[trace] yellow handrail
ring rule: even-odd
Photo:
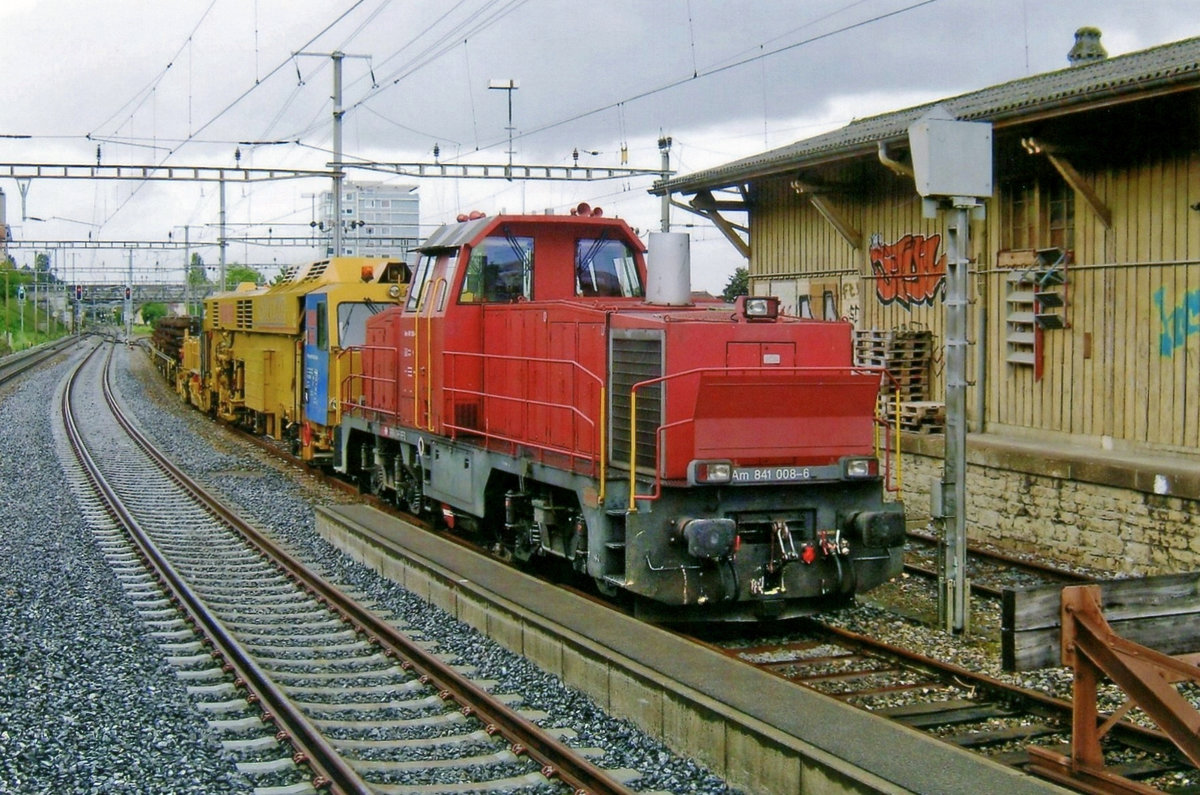
[[[599,473],[598,504],[603,507],[606,494],[606,460],[607,456],[606,433],[607,429],[606,422],[606,389],[602,381],[599,391],[600,408],[599,413],[599,452],[600,456]]]
[[[419,401],[420,355],[419,312],[420,308],[419,304],[414,308],[413,323],[414,338],[413,343],[413,383],[412,387],[413,397],[413,409],[412,422],[414,427],[420,427],[419,410]],[[397,396],[397,405],[399,405],[399,396]]]
[[[637,383],[630,389],[630,453],[629,462],[630,466],[629,501],[628,510],[632,513],[637,511],[635,499],[636,485],[636,430],[637,426],[636,419],[636,391]]]
[[[433,360],[432,353],[432,325],[433,309],[436,303],[439,288],[447,284],[445,277],[439,277],[432,285],[431,294],[427,298],[429,308],[426,315],[427,338],[426,336],[427,356],[426,391],[427,395],[427,422],[426,429],[432,433],[435,429],[432,410],[433,402],[432,382],[433,376],[431,365]]]

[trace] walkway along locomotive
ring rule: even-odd
[[[900,573],[905,526],[902,503],[885,499],[890,473],[881,470],[880,430],[875,417],[882,372],[853,365],[850,324],[780,316],[773,297],[740,298],[736,305],[690,301],[685,253],[666,269],[653,252],[649,297],[643,245],[627,225],[582,205],[571,216],[478,216],[439,228],[420,248],[406,302],[367,318],[365,344],[345,347],[337,357],[360,363],[337,387],[342,416],[333,448],[333,468],[417,513],[439,514],[450,525],[478,532],[499,551],[526,562],[554,555],[594,579],[604,593],[629,592],[642,616],[680,620],[742,620],[800,615],[835,599],[876,586]],[[651,249],[679,250],[675,235],[651,236]]]

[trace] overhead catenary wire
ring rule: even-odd
[[[694,80],[706,78],[825,39],[852,30],[909,12],[921,7],[933,4],[939,0],[921,0],[901,8],[842,26],[838,28],[750,57],[700,71],[697,75],[674,80],[664,84],[635,94],[620,100],[608,103],[528,130],[514,137],[524,138],[577,121],[614,108],[622,104],[637,101],[684,85]],[[481,149],[488,149],[508,143],[506,139],[482,146]]]
[[[286,67],[293,60],[290,54],[267,73],[264,77],[245,90],[187,137],[181,144],[166,155],[156,165],[161,166],[183,146],[192,141],[201,133],[212,125],[240,103],[266,81]],[[303,49],[309,46],[332,29],[365,2],[365,0],[358,0],[308,40],[299,49]],[[131,191],[129,195],[105,220],[102,225],[106,224],[122,211],[148,182],[143,180]]]
[[[100,129],[104,127],[124,112],[126,108],[135,105],[126,118],[127,122],[147,100],[153,91],[165,77],[181,54],[188,49],[195,35],[216,4],[217,0],[212,0],[181,45],[160,72],[155,75],[145,86],[101,123],[97,125],[87,137],[98,134]]]

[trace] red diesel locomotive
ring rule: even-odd
[[[869,589],[899,574],[905,529],[902,503],[884,500],[888,478],[881,472],[875,411],[882,373],[853,365],[850,325],[780,316],[775,298],[749,297],[730,304],[691,301],[681,236],[652,236],[649,295],[643,245],[626,223],[582,206],[570,216],[506,215],[466,219],[440,228],[420,248],[407,301],[368,319],[366,344],[341,354],[361,358],[361,370],[341,384],[342,421],[334,447],[334,468],[414,512],[441,515],[448,525],[480,533],[496,550],[526,562],[554,555],[592,578],[604,593],[627,592],[644,617],[682,620],[742,620],[802,615],[840,597]],[[669,252],[670,268],[655,260],[658,247]]]

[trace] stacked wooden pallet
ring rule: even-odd
[[[930,367],[933,351],[932,333],[926,330],[891,330],[867,329],[855,331],[855,350],[856,362],[860,365],[886,368],[894,381],[888,380],[887,391],[894,401],[894,389],[898,387],[901,401],[923,401],[929,398]]]
[[[926,434],[939,434],[945,431],[945,403],[932,401],[909,401],[900,403],[900,426],[903,431]]]
[[[885,368],[891,377],[882,383],[880,397],[880,413],[889,422],[895,421],[897,393],[900,401],[900,426],[903,430],[920,433],[940,433],[944,431],[945,419],[944,403],[930,401],[931,364],[934,351],[933,337],[931,331],[902,329],[892,330],[867,329],[855,331],[855,357],[858,365]]]

